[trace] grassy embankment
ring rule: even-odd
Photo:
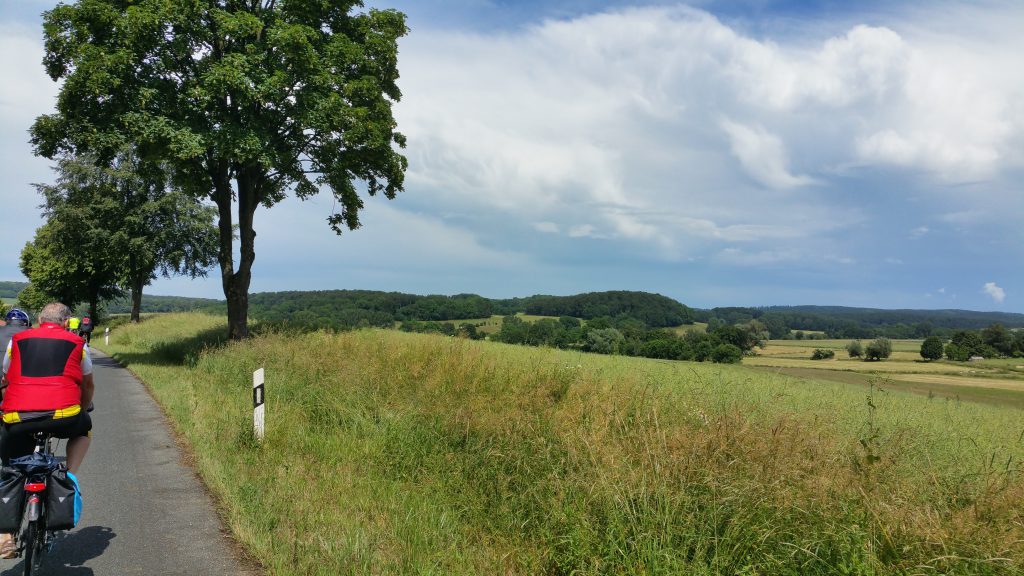
[[[198,469],[222,503],[225,521],[249,551],[275,574],[611,574],[1016,574],[1024,565],[1024,482],[1019,464],[1024,456],[1020,411],[875,390],[869,405],[863,388],[768,374],[743,367],[666,362],[573,353],[378,330],[339,334],[261,335],[241,344],[217,345],[225,329],[223,320],[204,315],[167,315],[115,330],[109,350],[146,380],[195,454]],[[267,368],[267,439],[258,446],[251,434],[251,370],[261,366]]]

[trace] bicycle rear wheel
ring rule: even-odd
[[[34,568],[38,560],[38,552],[36,544],[37,536],[39,527],[37,521],[32,521],[28,523],[23,534],[24,550],[23,556],[24,564],[24,572],[25,576],[31,576]]]

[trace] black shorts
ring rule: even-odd
[[[92,428],[91,416],[85,410],[74,416],[59,419],[47,418],[20,422],[12,424],[3,424],[3,430],[0,436],[0,459],[5,465],[9,463],[10,459],[27,455],[33,452],[35,445],[34,432],[47,432],[57,438],[72,438],[89,435]]]

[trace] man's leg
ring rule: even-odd
[[[77,474],[79,467],[83,461],[91,443],[91,436],[84,435],[69,439],[66,450],[67,459],[66,463],[68,468],[73,474]]]
[[[5,465],[8,464],[11,458],[25,455],[32,452],[32,446],[29,446],[31,439],[18,434],[16,431],[12,431],[8,425],[0,425],[2,432],[0,435],[0,459]],[[0,534],[0,558],[5,559],[10,559],[16,557],[17,552],[14,546],[13,534],[8,533]]]

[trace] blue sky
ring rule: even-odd
[[[329,193],[305,202],[292,199],[258,214],[253,291],[353,288],[502,297],[623,289],[659,292],[693,306],[818,304],[904,308],[958,308],[1024,312],[1024,69],[1018,61],[1024,50],[1024,4],[1017,2],[928,3],[858,2],[668,2],[428,0],[374,0],[373,6],[398,8],[408,14],[411,34],[400,43],[402,101],[395,107],[400,130],[409,137],[407,188],[396,200],[367,199],[362,228],[337,238],[325,224],[333,205]],[[49,180],[48,163],[32,157],[24,130],[51,106],[57,87],[42,73],[39,12],[54,2],[27,0],[0,5],[0,154],[3,251],[0,255],[0,279],[20,279],[17,254],[41,221],[31,183]],[[217,273],[205,280],[158,280],[149,293],[221,297]]]

